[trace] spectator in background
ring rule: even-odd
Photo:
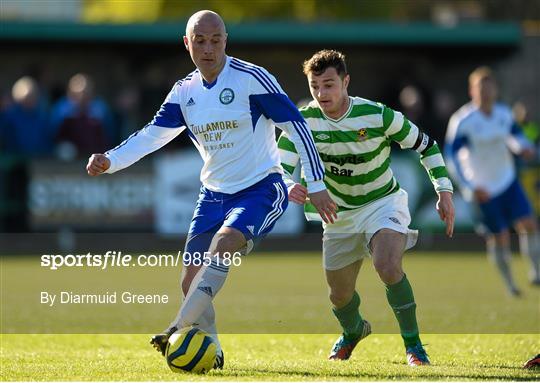
[[[94,95],[94,84],[91,78],[85,74],[76,74],[68,81],[67,96],[58,101],[54,106],[51,115],[51,122],[55,133],[55,139],[59,146],[59,155],[64,158],[89,156],[91,153],[103,151],[115,141],[115,132],[111,113],[105,102]]]
[[[399,100],[404,112],[409,119],[417,121],[422,118],[425,113],[425,104],[423,95],[417,87],[413,85],[407,85],[403,87],[399,94]]]
[[[444,142],[444,132],[439,126],[432,112],[433,106],[433,98],[428,90],[415,81],[406,84],[399,92],[398,98],[399,104],[399,108],[402,112],[409,120],[414,121],[420,126],[424,127],[426,133],[430,135],[436,142]]]
[[[53,150],[52,137],[48,122],[48,116],[45,103],[41,101],[41,97],[37,83],[33,78],[26,76],[16,81],[11,92],[12,104],[8,104],[6,99],[5,108],[0,116],[0,230],[8,232],[24,232],[28,230],[28,216],[27,193],[28,178],[27,161],[31,158],[48,156]]]
[[[514,120],[511,109],[507,105],[497,102],[498,93],[496,80],[490,68],[481,66],[469,75],[469,90],[471,101],[459,109],[451,118],[448,126],[445,153],[454,176],[458,182],[465,199],[473,202],[479,211],[481,228],[486,240],[488,256],[496,265],[510,294],[514,296],[520,295],[520,291],[513,279],[510,266],[511,253],[510,248],[510,230],[513,226],[519,235],[520,251],[530,262],[530,281],[533,285],[540,286],[540,233],[530,204],[517,176],[514,155],[530,160],[535,156],[534,148]]]
[[[2,152],[27,158],[45,156],[50,154],[53,148],[51,131],[48,121],[47,111],[44,103],[40,102],[40,94],[37,83],[33,78],[25,76],[16,81],[12,89],[12,94],[13,103],[7,106],[0,119],[0,140],[2,147]]]

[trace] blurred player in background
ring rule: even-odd
[[[338,206],[338,219],[335,223],[323,222],[323,261],[334,313],[343,329],[343,333],[331,350],[330,359],[347,360],[358,342],[370,334],[370,325],[359,313],[360,298],[355,289],[357,277],[364,257],[371,255],[375,269],[386,287],[388,301],[396,316],[405,345],[408,364],[412,366],[427,365],[429,360],[420,340],[416,316],[416,304],[411,286],[402,268],[402,257],[405,250],[413,247],[417,239],[417,231],[409,229],[410,219],[407,193],[401,189],[390,168],[390,143],[397,142],[402,148],[416,150],[439,196],[437,207],[440,217],[446,224],[446,233],[452,237],[454,220],[452,196],[453,189],[437,144],[400,113],[381,104],[357,97],[349,97],[347,89],[350,81],[343,53],[332,50],[324,50],[316,53],[303,64],[313,101],[300,110],[307,122],[326,170],[325,182],[330,194]],[[294,182],[291,177],[300,157],[296,145],[285,132],[279,138],[278,144],[288,186],[289,200],[301,204],[306,202],[308,189]],[[315,219],[315,210],[311,204],[304,204],[307,219]]]
[[[191,16],[187,24],[184,43],[197,69],[176,83],[151,123],[105,154],[96,154],[91,157],[87,168],[90,175],[113,173],[130,165],[164,145],[186,130],[204,160],[201,176],[202,187],[189,231],[185,252],[192,255],[208,252],[212,255],[210,264],[201,267],[192,262],[185,263],[182,279],[182,288],[185,298],[176,318],[165,332],[153,337],[151,343],[164,354],[168,337],[178,329],[196,324],[201,329],[213,335],[218,345],[218,355],[215,368],[223,368],[223,354],[216,335],[215,316],[212,301],[225,282],[230,267],[222,260],[226,254],[249,251],[253,246],[253,242],[268,233],[287,207],[287,197],[275,137],[274,124],[288,133],[298,149],[307,180],[310,197],[325,221],[332,222],[336,208],[323,183],[324,169],[305,121],[272,75],[262,68],[226,55],[225,51],[227,35],[223,21],[219,15],[210,11],[200,11]]]
[[[497,102],[497,85],[492,70],[487,67],[480,67],[472,72],[469,77],[469,90],[471,101],[462,107],[451,117],[447,131],[445,153],[451,165],[450,170],[457,181],[465,199],[474,203],[479,215],[481,233],[485,235],[489,259],[495,263],[511,296],[519,296],[520,292],[512,276],[510,265],[511,254],[510,245],[510,228],[514,227],[519,234],[520,251],[530,262],[530,282],[535,285],[540,285],[540,238],[536,221],[530,204],[518,180],[513,154],[531,160],[535,156],[534,146],[527,140],[514,120],[511,109],[506,105]]]

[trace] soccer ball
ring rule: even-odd
[[[173,372],[187,372],[203,374],[212,369],[216,358],[216,352],[217,348],[216,344],[210,335],[203,331],[197,328],[186,328],[178,331],[170,336],[166,349],[166,356],[167,364]]]

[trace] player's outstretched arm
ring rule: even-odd
[[[88,161],[86,168],[88,175],[93,176],[97,176],[103,173],[109,169],[111,164],[110,160],[103,154],[92,154]]]
[[[87,167],[88,174],[93,175],[97,175],[103,173],[113,173],[128,167],[138,161],[145,156],[157,150],[165,145],[181,133],[186,127],[186,123],[181,111],[179,98],[179,89],[182,83],[175,84],[151,122],[140,130],[135,132],[115,148],[108,151],[104,154],[97,154],[92,156]],[[102,167],[107,161],[107,168]]]
[[[445,222],[446,226],[446,234],[450,237],[454,236],[453,235],[455,216],[455,212],[452,198],[453,194],[447,191],[442,191],[438,193],[438,200],[436,206],[436,208],[441,220]]]
[[[113,173],[128,167],[135,163],[147,155],[161,148],[181,133],[185,128],[185,126],[175,127],[165,127],[149,124],[147,126],[131,135],[131,136],[115,148],[110,150],[105,153],[106,158],[110,161],[109,168],[104,172],[109,173]]]

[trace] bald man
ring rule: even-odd
[[[222,18],[214,12],[205,10],[193,14],[187,24],[184,45],[197,69],[175,84],[151,123],[105,154],[93,154],[87,165],[88,174],[93,176],[103,173],[113,173],[130,165],[166,144],[185,130],[205,161],[201,173],[202,187],[189,230],[185,251],[182,279],[182,291],[185,298],[176,317],[164,333],[154,336],[150,342],[164,355],[168,337],[178,329],[195,325],[213,336],[218,346],[215,368],[223,368],[223,354],[216,334],[215,317],[212,301],[225,282],[230,266],[226,256],[248,253],[257,241],[270,232],[287,207],[287,189],[282,179],[283,172],[276,143],[274,125],[286,132],[298,150],[307,183],[309,197],[325,222],[332,222],[336,216],[336,206],[330,197],[323,182],[324,169],[305,121],[272,75],[264,68],[226,55],[227,34]]]

